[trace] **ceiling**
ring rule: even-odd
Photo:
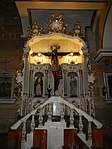
[[[72,29],[75,22],[80,22],[81,26],[86,27],[91,26],[92,19],[94,14],[94,11],[90,10],[91,11],[85,11],[69,10],[31,10],[31,24],[35,21],[40,24],[39,25],[42,29],[46,30],[49,18],[50,20],[51,18],[51,14],[55,14],[58,13],[63,15],[63,19],[65,20],[65,24],[67,24],[67,30],[70,31]]]
[[[46,30],[47,24],[48,24],[48,20],[51,19],[51,14],[55,14],[57,12],[60,14],[62,14],[66,24],[68,25],[67,28],[69,31],[73,27],[74,23],[78,21],[83,27],[87,27],[92,26],[93,21],[95,17],[97,11],[101,11],[102,10],[105,3],[105,1],[103,0],[82,0],[84,1],[79,0],[75,1],[76,0],[68,1],[66,0],[62,1],[56,0],[58,1],[39,1],[31,0],[33,1],[27,0],[24,1],[20,0],[21,1],[17,0],[15,2],[20,16],[23,30],[23,35],[24,37],[27,33],[27,30],[30,25],[35,21],[39,24],[39,26],[45,30]]]
[[[83,27],[93,26],[94,21],[97,15],[96,11],[97,12],[99,12],[102,10],[105,3],[105,0],[69,0],[71,1],[65,0],[54,0],[56,1],[48,0],[4,0],[0,0],[0,31],[3,32],[4,35],[5,32],[12,33],[13,30],[13,32],[18,34],[18,39],[20,39],[20,36],[23,35],[23,37],[26,36],[28,28],[32,23],[33,21],[37,21],[37,22],[41,28],[46,29],[48,22],[48,21],[51,17],[51,14],[57,12],[63,14],[63,17],[67,25],[67,29],[70,30],[75,22],[78,20]]]

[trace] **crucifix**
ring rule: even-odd
[[[58,49],[60,49],[60,46],[56,45],[50,47],[52,52],[51,53],[51,58],[52,70],[54,78],[54,93],[55,95],[58,94],[58,87],[60,80],[61,78],[62,80],[62,71],[60,65],[59,67],[58,56]]]
[[[7,65],[10,61],[9,62],[6,58],[5,60],[1,62],[4,66],[3,70],[6,71],[7,71]]]

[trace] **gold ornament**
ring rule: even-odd
[[[85,29],[82,27],[81,26],[79,22],[77,22],[74,24],[74,26],[71,33],[74,37],[74,35],[79,37],[83,39],[85,39]]]
[[[42,34],[42,30],[37,23],[38,22],[35,22],[33,23],[31,28],[28,28],[28,33],[27,38],[28,40],[35,36],[37,36],[41,34]]]
[[[52,19],[49,20],[49,22],[47,32],[48,33],[54,32],[55,33],[66,33],[66,31],[67,23],[66,25],[62,17],[63,15],[57,13],[55,14],[56,15],[52,14]]]

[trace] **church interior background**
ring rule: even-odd
[[[42,128],[45,132],[43,134],[40,148],[45,149],[59,149],[67,145],[66,141],[64,140],[63,131],[68,128],[72,130],[78,127],[78,137],[87,145],[82,148],[91,148],[92,130],[90,130],[96,126],[98,129],[102,128],[104,134],[103,145],[100,149],[111,149],[112,131],[112,118],[111,114],[112,110],[112,43],[111,39],[112,33],[112,0],[102,0],[82,1],[78,0],[68,1],[53,1],[13,0],[1,0],[0,3],[0,81],[0,137],[1,145],[6,141],[7,143],[7,136],[10,129],[17,129],[18,127],[22,129],[22,138],[21,149],[30,149],[34,144],[30,139],[32,138],[32,134],[26,135],[28,129],[28,134],[30,122],[32,131],[36,130],[40,131]],[[82,133],[83,131],[87,133],[85,141]],[[46,134],[47,129],[47,144],[44,138]],[[38,123],[38,128],[36,127],[36,123]],[[27,127],[26,125],[26,121],[28,121]],[[50,124],[52,120],[54,124]],[[99,149],[98,147],[94,148],[95,149]],[[86,120],[88,121],[88,127]]]

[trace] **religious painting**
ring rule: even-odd
[[[7,74],[0,74],[0,98],[11,98],[12,88],[12,76]]]

